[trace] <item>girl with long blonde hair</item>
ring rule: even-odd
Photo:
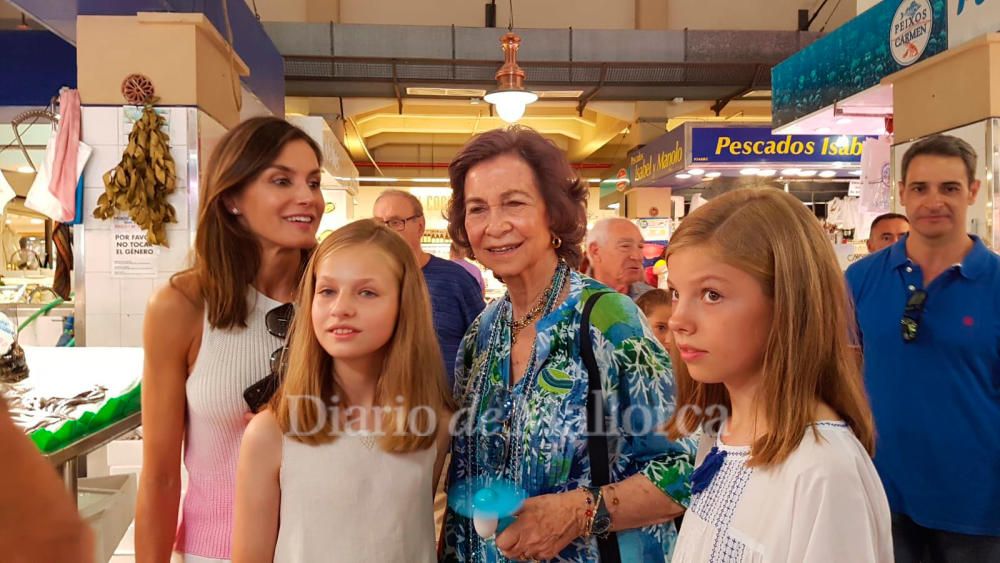
[[[397,234],[367,219],[336,230],[320,244],[308,264],[299,291],[289,345],[288,367],[283,384],[267,409],[252,419],[244,437],[237,474],[237,495],[233,545],[234,561],[435,561],[433,495],[449,443],[449,420],[454,407],[444,385],[443,364],[435,337],[427,288],[411,251]]]
[[[892,562],[890,517],[886,497],[871,460],[875,440],[872,416],[864,390],[858,358],[851,341],[854,330],[846,287],[833,250],[814,216],[795,197],[775,189],[745,189],[722,194],[685,218],[668,245],[669,285],[674,305],[669,323],[679,353],[677,410],[667,428],[673,437],[703,429],[692,485],[692,498],[678,541],[673,562],[762,561],[823,561]]]

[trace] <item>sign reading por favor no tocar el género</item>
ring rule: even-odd
[[[770,128],[742,127],[738,128],[692,128],[691,133],[691,163],[728,163],[732,164],[773,163],[779,164],[834,163],[860,163],[865,136],[813,135],[773,135]]]
[[[111,278],[152,278],[158,276],[158,264],[159,248],[152,245],[148,242],[146,231],[138,226],[128,216],[118,216],[113,219],[112,225],[111,258]]]

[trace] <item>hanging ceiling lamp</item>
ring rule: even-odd
[[[523,116],[526,105],[533,103],[539,98],[537,94],[524,88],[525,73],[517,63],[516,58],[521,39],[510,29],[500,40],[504,55],[504,63],[495,75],[498,85],[497,89],[485,95],[483,100],[495,106],[498,116],[508,123],[515,123]]]

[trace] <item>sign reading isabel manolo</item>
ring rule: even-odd
[[[632,187],[638,187],[655,186],[657,181],[684,168],[685,164],[684,127],[678,127],[640,148],[630,152],[628,161]]]

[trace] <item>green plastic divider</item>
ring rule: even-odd
[[[29,436],[42,453],[51,454],[63,448],[84,437],[94,433],[140,410],[141,406],[141,382],[128,391],[107,401],[95,412],[88,411],[76,419],[66,421],[58,428],[54,432],[44,428],[32,432]]]

